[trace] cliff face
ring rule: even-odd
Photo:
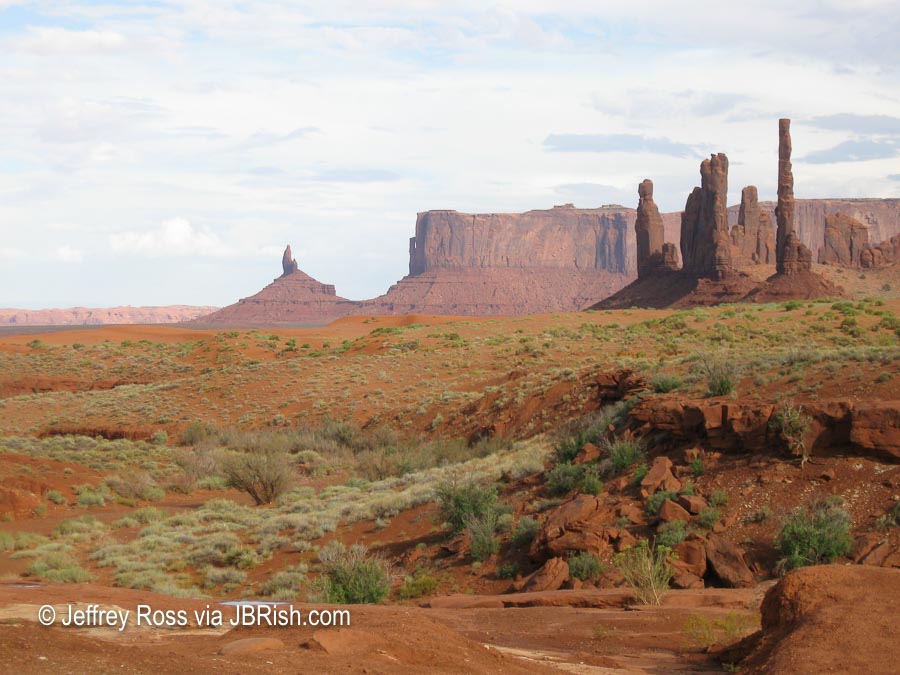
[[[518,214],[466,214],[451,210],[431,211],[419,214],[416,223],[416,235],[410,242],[410,277],[438,269],[467,269],[505,268],[603,271],[620,274],[634,274],[636,268],[634,234],[635,210],[622,207],[585,209],[563,206],[547,210],[536,210]]]
[[[171,306],[158,306],[136,307],[126,306],[107,308],[71,308],[38,310],[16,309],[0,309],[0,326],[49,326],[54,325],[83,326],[126,324],[163,324],[190,321],[218,309],[214,307],[175,305]]]

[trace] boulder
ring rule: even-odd
[[[752,587],[755,583],[754,576],[744,560],[742,552],[735,546],[720,536],[712,533],[707,539],[706,550],[708,568],[725,587],[733,588]]]
[[[538,592],[559,590],[569,579],[569,570],[568,563],[563,558],[555,557],[546,561],[542,567],[521,581],[514,584],[515,590],[521,592]]]
[[[673,568],[695,576],[701,578],[705,576],[707,569],[707,555],[705,541],[696,535],[693,535],[673,549],[678,558],[672,561]]]
[[[892,461],[900,460],[900,401],[875,401],[864,403],[858,403],[854,406],[851,414],[850,441],[855,448],[868,454]]]
[[[699,496],[693,495],[680,495],[676,503],[692,515],[697,515],[708,507],[706,500]]]
[[[648,495],[654,493],[666,485],[673,485],[677,481],[672,473],[672,462],[667,456],[659,456],[653,460],[646,475],[642,480],[640,484],[642,492]]]
[[[599,447],[592,443],[586,443],[574,458],[573,463],[578,464],[585,464],[598,461],[602,456],[602,451]]]
[[[531,546],[529,553],[533,560],[542,560],[548,556],[561,556],[571,551],[586,551],[597,554],[606,549],[608,542],[608,537],[605,531],[606,524],[612,520],[612,514],[606,511],[599,500],[593,496],[581,494],[557,507],[549,516]]]
[[[658,513],[659,520],[665,523],[679,520],[689,522],[691,518],[690,513],[674,501],[667,499],[662,504]]]

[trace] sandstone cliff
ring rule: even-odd
[[[160,324],[186,322],[208,314],[218,308],[202,306],[171,305],[173,306],[154,306],[138,307],[124,306],[108,308],[85,308],[81,307],[60,309],[32,310],[22,309],[0,309],[0,326],[40,326],[63,325],[79,326],[129,324]]]
[[[865,225],[843,213],[826,216],[825,230],[823,244],[818,253],[818,263],[823,264],[834,264],[849,267],[858,267],[860,263],[860,255],[862,251],[868,244],[868,230]]]
[[[888,240],[877,245],[864,247],[860,255],[860,265],[865,268],[877,268],[900,264],[900,233]]]

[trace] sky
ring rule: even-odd
[[[661,211],[678,211],[699,178],[699,162],[711,152],[726,152],[730,161],[730,203],[738,203],[742,185],[756,184],[762,200],[775,198],[778,117],[792,117],[796,197],[900,197],[900,2],[896,0],[804,0],[742,3],[575,0],[377,0],[310,2],[299,0],[0,0],[0,307],[30,308],[174,304],[225,305],[254,293],[280,274],[281,251],[290,242],[301,269],[352,299],[375,297],[408,272],[408,246],[418,211],[449,208],[467,212],[516,212],[570,202],[583,208],[612,203],[636,206],[638,182],[651,177]]]

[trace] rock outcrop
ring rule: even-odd
[[[855,219],[842,213],[827,215],[825,223],[824,242],[818,253],[818,263],[823,264],[831,264],[857,268],[860,264],[860,255],[862,251],[868,244],[868,231],[867,227]]]
[[[639,202],[636,212],[636,219],[635,224],[637,269],[638,277],[644,277],[658,271],[668,269],[673,270],[678,268],[678,255],[674,245],[665,242],[665,227],[657,206],[653,199],[653,184],[651,180],[646,179],[639,184]]]
[[[861,267],[869,269],[884,267],[900,263],[900,234],[899,234],[886,241],[874,246],[864,247],[860,254],[859,262]]]
[[[283,276],[287,276],[299,270],[298,262],[292,256],[291,246],[287,245],[282,258]]]
[[[727,216],[727,189],[728,159],[724,153],[717,153],[701,163],[701,186],[694,189],[688,198],[682,215],[681,250],[684,272],[698,278],[707,278],[723,282],[733,271],[730,246],[731,242]]]
[[[282,258],[283,274],[256,294],[199,319],[194,322],[203,325],[241,326],[294,325],[321,325],[353,313],[358,307],[359,303],[337,296],[334,286],[322,283],[299,270],[288,245]]]
[[[80,307],[61,309],[28,310],[24,309],[0,309],[0,326],[49,326],[54,325],[87,326],[127,324],[165,324],[187,322],[209,314],[219,308],[208,306],[195,306],[174,305],[170,306],[158,306],[136,307],[126,306],[107,308],[86,308]]]
[[[758,191],[756,187],[751,185],[743,188],[738,218],[738,223],[731,228],[732,254],[735,266],[739,267],[754,264],[772,264],[775,260],[775,238],[771,219],[768,213],[760,207],[758,199]]]
[[[776,243],[776,273],[791,276],[811,270],[812,253],[795,233],[794,223],[795,207],[793,187],[794,183],[791,160],[792,146],[790,131],[790,119],[782,118],[779,122],[778,200],[775,212],[777,222]]]

